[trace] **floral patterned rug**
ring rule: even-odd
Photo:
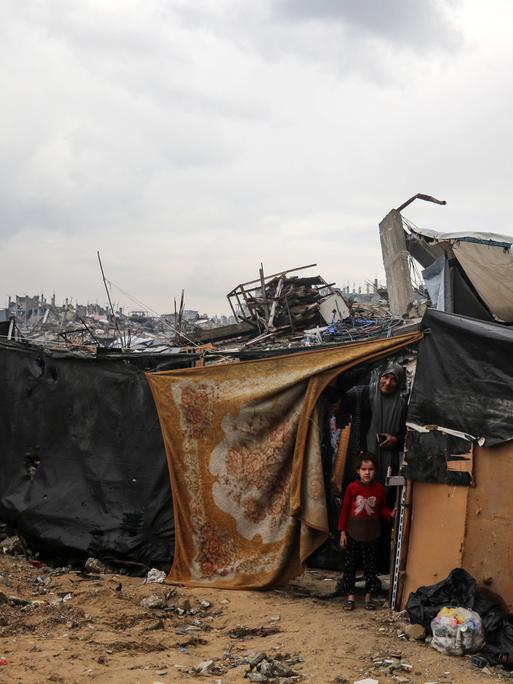
[[[301,572],[303,562],[327,537],[328,525],[320,447],[320,432],[316,417],[316,403],[321,392],[332,379],[354,365],[388,355],[420,339],[420,332],[402,336],[309,351],[261,360],[147,374],[158,412],[166,450],[172,489],[176,535],[174,561],[167,581],[192,586],[208,586],[232,589],[265,589],[284,583]]]

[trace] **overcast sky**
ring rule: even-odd
[[[256,277],[261,260],[267,273],[315,262],[319,273],[342,286],[383,275],[377,223],[386,213],[419,191],[448,200],[446,208],[416,202],[404,214],[418,225],[441,230],[474,229],[511,234],[513,51],[511,32],[513,5],[507,0],[211,0],[2,0],[0,7],[0,230],[3,296],[39,292],[86,301],[105,301],[95,251],[100,250],[108,278],[159,312],[172,310],[172,298],[185,288],[186,307],[216,313],[228,311],[225,294],[238,283]],[[131,309],[138,308],[116,289],[113,298]]]

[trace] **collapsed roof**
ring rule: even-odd
[[[440,310],[457,312],[454,308],[454,286],[450,284],[451,260],[455,260],[477,294],[495,320],[509,323],[513,323],[513,237],[482,232],[468,232],[442,233],[426,229],[420,229],[404,221],[409,230],[406,241],[408,252],[424,266],[422,273],[434,307]]]
[[[423,267],[422,274],[433,308],[492,322],[513,323],[513,237],[485,232],[459,232],[445,233],[419,228],[403,217],[399,211],[394,209],[380,223],[380,233],[391,311],[396,315],[404,315],[415,298],[410,273],[412,257]]]

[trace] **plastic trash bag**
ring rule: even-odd
[[[513,614],[505,612],[504,607],[498,598],[483,589],[478,590],[475,579],[462,568],[456,568],[445,579],[433,585],[420,587],[417,591],[411,593],[406,604],[406,609],[413,624],[423,624],[427,631],[431,631],[431,623],[438,613],[443,607],[463,607],[476,612],[480,615],[485,634],[486,642],[481,652],[492,665],[500,664],[507,670],[513,670]]]
[[[460,607],[446,607],[440,610],[431,623],[431,628],[433,635],[431,646],[444,654],[460,656],[478,651],[484,646],[484,632],[480,616],[476,612]]]

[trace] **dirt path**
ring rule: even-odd
[[[352,613],[343,613],[339,602],[300,596],[299,591],[306,588],[326,593],[334,587],[327,572],[311,571],[288,588],[265,593],[175,588],[160,584],[143,584],[143,579],[114,574],[91,576],[68,571],[58,572],[46,566],[34,567],[25,558],[0,556],[0,654],[9,664],[0,667],[0,682],[62,682],[68,684],[91,682],[115,684],[147,684],[195,681],[218,683],[249,682],[243,677],[249,668],[248,661],[263,651],[280,666],[299,675],[275,680],[281,682],[350,682],[370,676],[380,682],[454,682],[471,684],[509,676],[504,673],[489,675],[473,668],[467,658],[453,658],[440,655],[426,644],[399,639],[400,622],[386,608],[373,613],[359,609]],[[394,662],[413,666],[411,671],[397,670],[390,676],[385,671],[386,664],[373,665],[373,659],[389,658],[399,656]],[[239,624],[251,628],[265,627],[272,634],[240,638]],[[164,607],[146,608],[140,605],[141,600],[155,594]],[[193,668],[208,660],[214,660],[203,675],[195,673]],[[22,599],[17,606],[7,599],[12,596]]]

